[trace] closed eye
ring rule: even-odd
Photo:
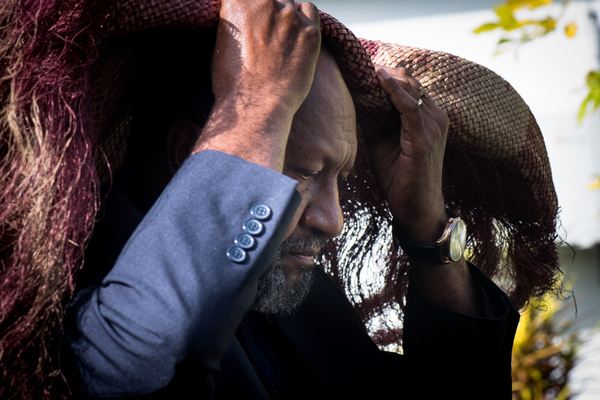
[[[297,169],[296,172],[297,176],[302,180],[308,180],[316,176],[319,172],[320,171],[316,171],[301,169]]]

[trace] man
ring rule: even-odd
[[[505,296],[462,258],[443,266],[413,256],[410,289],[405,319],[405,357],[378,351],[341,291],[314,264],[314,258],[327,241],[341,233],[343,223],[338,190],[341,182],[353,171],[358,143],[353,102],[333,58],[321,48],[318,10],[306,2],[297,9],[292,1],[260,0],[246,4],[223,0],[212,63],[214,106],[197,141],[193,122],[179,121],[168,133],[175,138],[170,160],[176,160],[193,136],[192,153],[134,232],[102,284],[83,289],[73,303],[67,327],[84,391],[95,397],[119,397],[152,394],[157,397],[224,398],[374,397],[435,398],[445,393],[468,398],[510,397],[510,348],[518,316]],[[369,132],[369,150],[375,176],[395,220],[401,242],[435,243],[448,223],[441,187],[442,168],[448,120],[431,99],[421,93],[421,85],[404,70],[393,76],[383,68],[377,72],[382,86],[403,118],[396,132]],[[128,200],[142,212],[154,189],[119,184]]]

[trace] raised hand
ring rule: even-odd
[[[419,82],[404,69],[395,70],[379,67],[377,73],[382,87],[402,117],[400,126],[382,126],[372,119],[361,125],[366,130],[373,173],[388,203],[391,212],[397,222],[403,236],[414,241],[434,244],[440,237],[448,220],[442,190],[442,178],[443,162],[448,126],[448,119],[431,98],[426,95]],[[473,288],[465,258],[445,266],[411,259],[411,287],[433,303],[464,314],[481,315],[480,300]]]
[[[442,190],[442,170],[448,123],[448,119],[431,98],[423,92],[420,83],[403,68],[398,69],[378,67],[378,77],[382,86],[401,116],[401,125],[393,128],[369,125],[371,130],[368,134],[370,157],[374,175],[389,205],[392,214],[402,229],[402,234],[413,240],[431,243],[439,238],[447,221]]]
[[[223,1],[213,62],[213,87],[217,101],[222,98],[242,98],[246,101],[253,101],[264,107],[265,101],[276,101],[282,107],[288,107],[295,113],[309,92],[312,83],[321,40],[318,10],[310,3],[302,3],[298,9],[292,0],[256,0],[254,1]]]
[[[313,79],[321,41],[318,10],[310,3],[303,3],[297,8],[292,0],[257,0],[249,1],[223,0],[212,67],[213,90],[215,97],[213,112],[194,150],[214,149],[224,151],[281,172],[285,149],[293,117],[309,92]]]

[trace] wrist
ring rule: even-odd
[[[205,126],[194,146],[193,153],[205,150],[216,150],[227,153],[257,164],[282,172],[285,152],[293,118],[293,114],[276,104],[266,102],[262,106],[252,102],[244,102],[237,100],[216,102]]]
[[[412,217],[410,221],[406,221],[402,219],[394,217],[395,230],[398,236],[418,242],[429,243],[435,242],[442,234],[449,218],[452,212],[449,209],[442,207],[434,212],[430,212],[422,217]],[[392,213],[393,216],[397,214]]]
[[[430,263],[439,264],[446,264],[460,260],[463,256],[466,245],[466,227],[464,221],[449,209],[447,209],[447,215],[443,230],[436,240],[423,242],[402,235],[402,230],[397,221],[392,221],[394,243],[396,248],[401,247],[404,253],[413,259]]]

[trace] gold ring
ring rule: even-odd
[[[419,107],[420,106],[424,103],[423,102],[422,97],[421,99],[420,97],[417,103]]]

